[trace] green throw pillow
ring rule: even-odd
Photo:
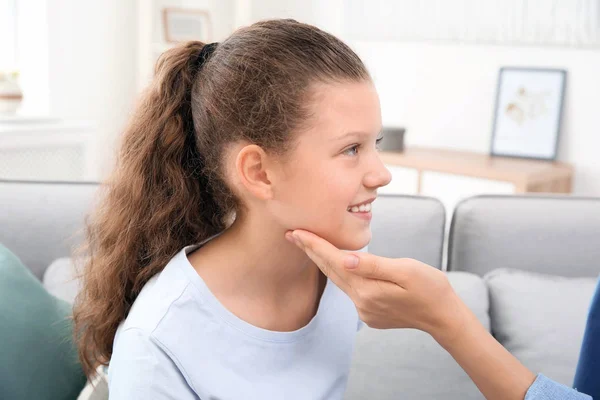
[[[0,399],[38,399],[66,400],[76,399],[85,384],[85,378],[78,360],[72,338],[72,323],[70,319],[72,308],[69,304],[50,295],[35,276],[27,269],[13,253],[0,244]]]

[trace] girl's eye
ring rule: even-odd
[[[347,149],[343,152],[343,154],[351,156],[356,156],[361,146],[361,144],[356,144],[351,147]],[[376,139],[376,148],[379,152],[380,148],[379,146],[383,138],[383,137],[379,137],[381,138]]]
[[[361,145],[357,144],[353,146],[344,151],[344,153],[343,154],[351,156],[354,156],[358,154],[358,150],[360,146]]]

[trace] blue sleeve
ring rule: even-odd
[[[112,357],[110,361],[108,375],[110,400],[158,399],[163,400],[169,399],[176,400],[198,399],[177,367],[169,357],[158,345],[153,342],[145,332],[137,328],[130,328],[118,333],[115,342]]]
[[[526,393],[525,400],[593,400],[590,396],[579,392],[566,386],[553,381],[541,374],[539,374],[534,382]]]
[[[599,280],[592,302],[589,313],[578,364],[573,387],[577,388],[580,391],[588,394],[594,398],[600,399],[600,282]]]

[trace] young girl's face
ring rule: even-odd
[[[392,178],[379,157],[376,141],[381,138],[382,122],[378,95],[372,83],[368,82],[324,84],[316,86],[311,106],[313,118],[309,129],[298,133],[296,146],[290,153],[281,167],[281,176],[274,188],[274,196],[268,205],[269,211],[285,229],[306,229],[324,238],[339,248],[356,251],[367,245],[371,238],[370,224],[371,218],[370,208],[379,187],[387,185]]]

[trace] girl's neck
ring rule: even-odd
[[[308,323],[315,314],[327,280],[307,255],[284,238],[285,230],[263,220],[245,218],[235,222],[230,228],[192,254],[188,255],[190,262],[216,297],[234,314],[252,324],[266,329],[284,331],[296,330]]]

